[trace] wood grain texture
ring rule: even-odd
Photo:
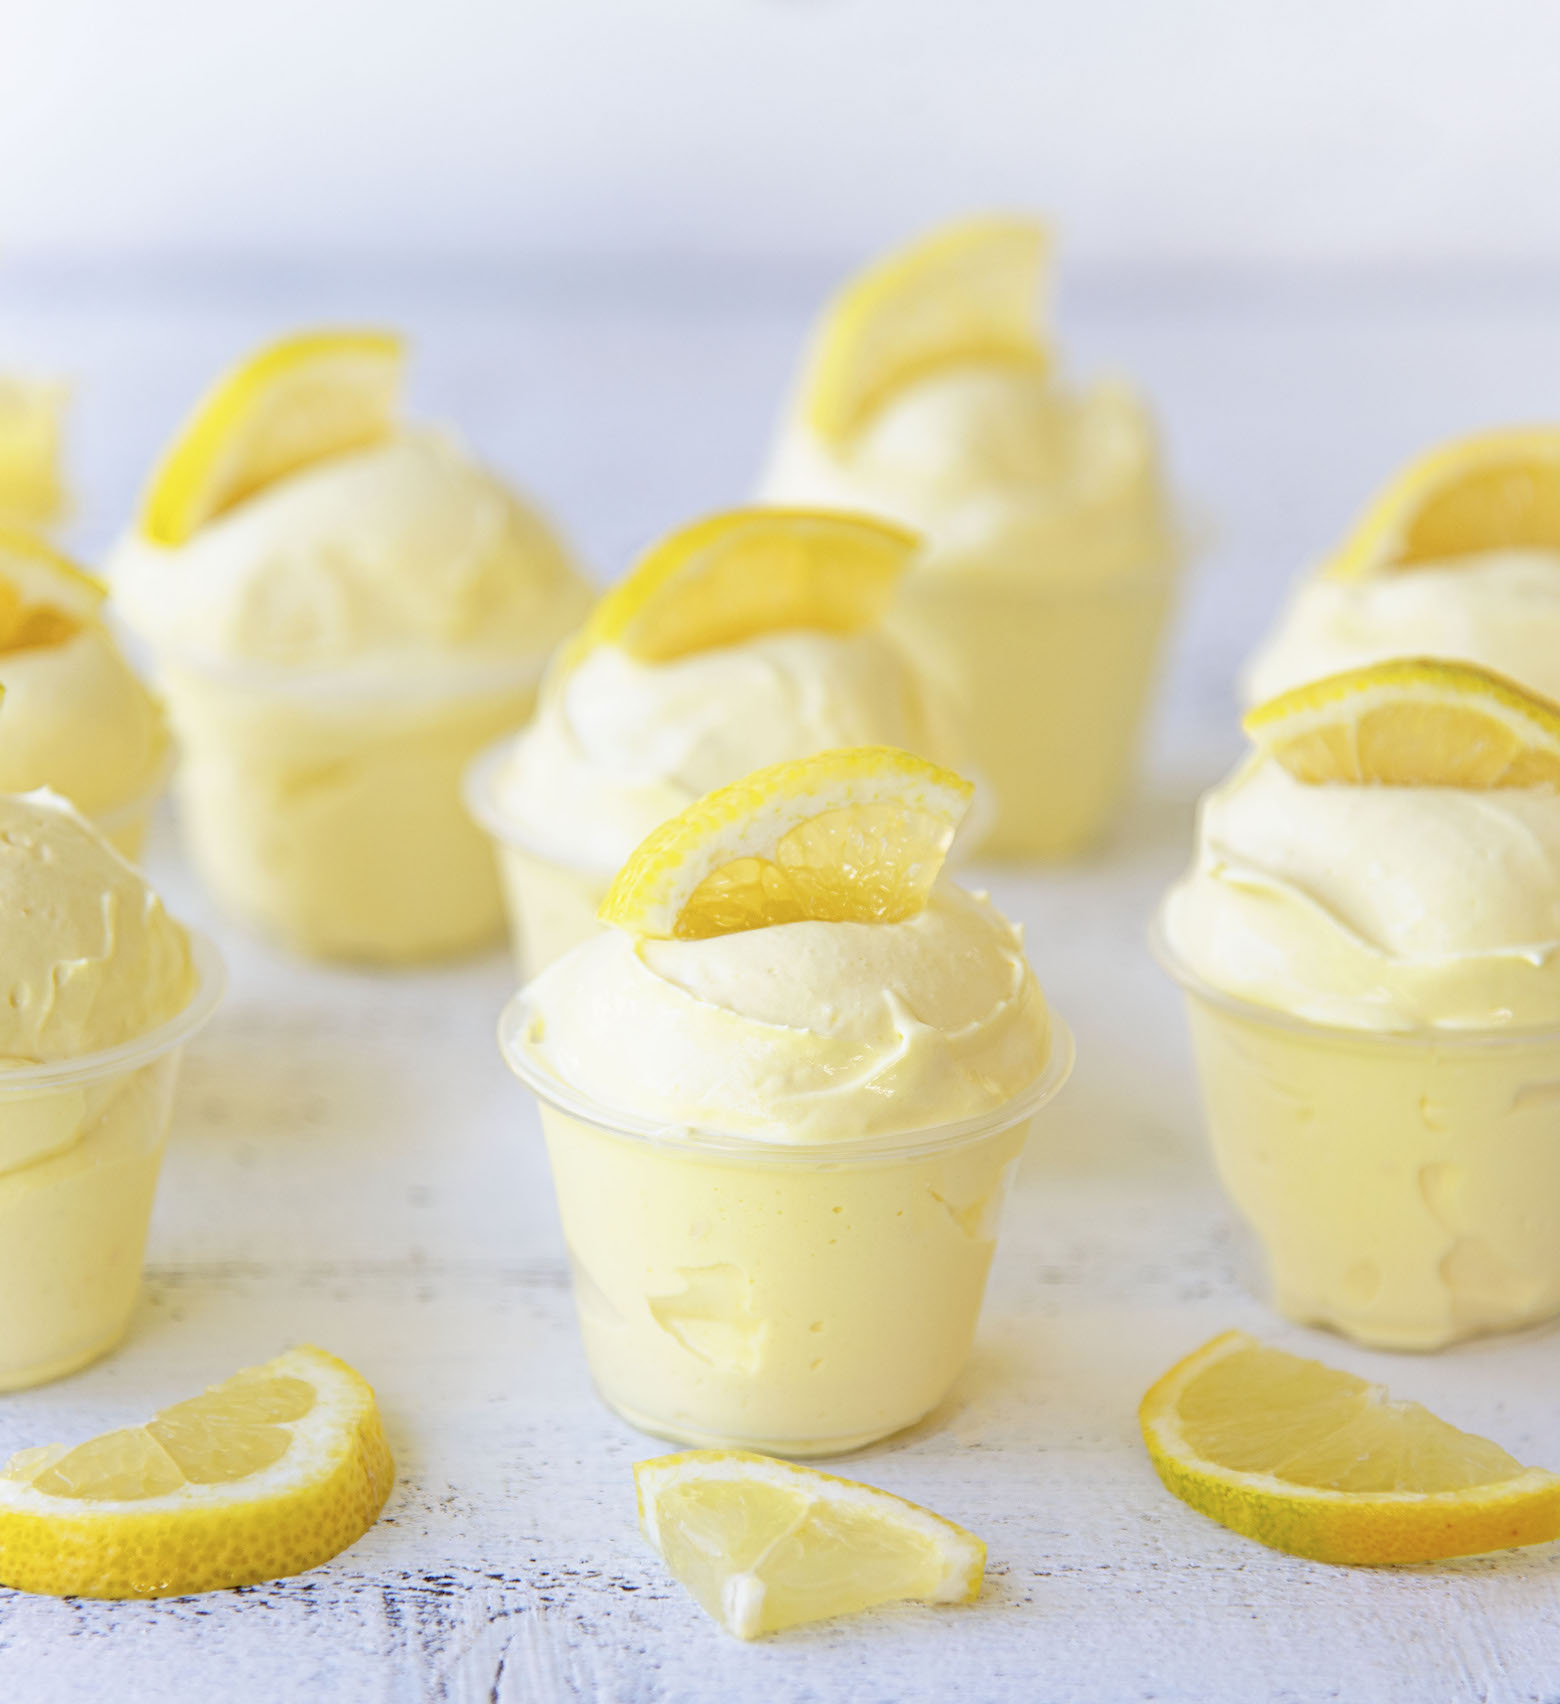
[[[378,1387],[401,1478],[382,1522],[345,1556],[305,1577],[209,1598],[117,1605],[0,1596],[0,1700],[5,1704],[207,1704],[211,1700],[391,1704],[610,1704],[1221,1703],[1560,1704],[1560,1552],[1553,1548],[1396,1572],[1330,1569],[1268,1553],[1197,1517],[1161,1491],[1135,1433],[1135,1403],[1163,1367],[1216,1331],[1238,1325],[1388,1382],[1530,1461],[1560,1466],[1560,1337],[1542,1333],[1425,1358],[1374,1355],[1277,1321],[1242,1286],[1244,1254],[1206,1170],[1181,1013],[1142,944],[1147,916],[1190,845],[1192,800],[1230,753],[1226,666],[1292,567],[1378,469],[1370,457],[1412,424],[1384,374],[1405,383],[1422,345],[1368,304],[1284,329],[1274,316],[1224,328],[1228,346],[1267,352],[1263,370],[1209,357],[1217,327],[1180,306],[1133,308],[1097,324],[1166,374],[1206,496],[1247,527],[1209,563],[1165,723],[1174,732],[1113,852],[1089,868],[1044,877],[992,876],[994,897],[1026,924],[1034,963],[1079,1038],[1079,1072],[1029,1151],[1009,1213],[974,1362],[943,1411],[909,1434],[851,1457],[841,1469],[933,1506],[989,1541],[989,1586],[973,1609],[894,1609],[744,1647],[725,1638],[670,1581],[635,1531],[631,1462],[658,1449],[598,1405],[583,1366],[536,1118],[492,1044],[510,973],[501,956],[399,979],[289,962],[216,919],[179,864],[166,826],[152,865],[176,910],[217,934],[233,972],[228,1005],[188,1054],[136,1327],[122,1352],[70,1381],[0,1400],[0,1451],[122,1424],[297,1341],[314,1340],[357,1365]],[[424,332],[428,388],[549,491],[603,559],[682,511],[731,495],[800,309],[632,319],[602,299],[476,313],[391,301]],[[148,452],[169,381],[266,320],[325,316],[336,303],[245,299],[183,314],[34,300],[0,318],[12,345],[101,373],[108,397],[87,458],[112,494]],[[1434,329],[1467,405],[1530,415],[1517,335],[1450,306]],[[1335,444],[1304,470],[1277,454],[1305,422],[1242,430],[1286,372],[1320,417],[1321,372],[1360,417],[1347,470]],[[687,370],[686,437],[652,431],[652,402]],[[507,389],[480,362],[485,340],[533,364]],[[1506,354],[1513,379],[1502,391],[1482,363]],[[153,398],[149,424],[132,409],[138,386]],[[1420,391],[1419,421],[1450,405]]]

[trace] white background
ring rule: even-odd
[[[0,241],[11,254],[362,254],[388,259],[576,254],[857,255],[971,203],[1049,208],[1079,263],[1541,266],[1560,261],[1559,8],[1539,0],[869,0],[111,0],[4,0],[0,7]]]

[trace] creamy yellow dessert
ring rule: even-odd
[[[1051,1017],[1015,930],[988,902],[936,877],[969,792],[953,775],[904,754],[866,749],[777,766],[713,794],[650,836],[613,885],[602,915],[615,926],[561,958],[512,1003],[501,1034],[508,1062],[539,1096],[591,1370],[604,1399],[637,1425],[672,1438],[814,1456],[849,1449],[913,1423],[941,1402],[963,1365],[975,1328],[1007,1184],[1036,1109],[1057,1089],[1071,1060],[1066,1030]]]
[[[715,788],[774,762],[852,745],[886,744],[951,761],[951,734],[909,662],[882,630],[882,612],[915,545],[910,537],[861,519],[784,511],[736,511],[692,524],[661,542],[601,604],[582,635],[561,654],[532,723],[481,759],[469,789],[472,807],[498,844],[522,973],[528,978],[597,929],[596,912],[615,873],[650,831]]]
[[[61,471],[62,422],[67,398],[65,387],[59,383],[0,374],[0,524],[47,527],[59,521],[68,507],[68,496]]]
[[[128,858],[139,856],[150,811],[171,763],[170,742],[161,708],[129,666],[102,618],[103,586],[33,535],[0,526],[0,689],[5,695],[3,733],[0,737],[0,793],[20,793],[46,786],[72,801]]]
[[[502,926],[502,906],[491,852],[460,802],[461,774],[475,751],[531,713],[544,656],[586,609],[587,589],[548,526],[446,433],[401,426],[393,411],[399,352],[391,339],[321,334],[264,350],[208,397],[154,478],[139,524],[118,548],[112,570],[126,619],[151,647],[181,746],[181,814],[195,860],[208,884],[233,911],[303,952],[394,963],[482,945]]]
[[[1389,484],[1338,551],[1298,585],[1282,615],[1246,668],[1244,684],[1247,702],[1256,703],[1323,676],[1405,655],[1442,657],[1491,669],[1549,698],[1560,700],[1560,428],[1499,431],[1444,445],[1417,459]]]
[[[166,1135],[180,1045],[209,1014],[220,991],[220,970],[208,948],[198,951],[131,865],[61,798],[42,791],[0,802],[0,1104],[0,1390],[33,1384],[67,1373],[104,1353],[123,1336],[138,1287],[145,1236]]]
[[[927,543],[905,580],[889,624],[957,713],[972,765],[992,784],[997,809],[988,844],[999,854],[1064,858],[1085,849],[1103,833],[1127,783],[1168,609],[1179,550],[1153,425],[1138,395],[1120,382],[1076,390],[1059,381],[1038,319],[1043,233],[1027,222],[989,220],[948,227],[861,274],[828,307],[760,488],[767,501],[828,505],[880,514],[923,533]]]
[[[1412,660],[1354,672],[1286,695],[1248,718],[1259,751],[1202,803],[1195,863],[1162,908],[1162,941],[1170,966],[1186,987],[1216,1160],[1227,1189],[1266,1249],[1277,1305],[1299,1320],[1331,1325],[1375,1346],[1430,1349],[1479,1332],[1524,1326],[1560,1310],[1560,710],[1486,674],[1459,665]]]

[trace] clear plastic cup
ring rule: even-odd
[[[1052,1056],[1042,1077],[1019,1097],[982,1118],[870,1141],[795,1145],[632,1120],[584,1100],[541,1068],[526,1045],[533,1018],[523,990],[502,1015],[499,1040],[506,1062],[539,1099],[587,1358],[601,1398],[632,1424],[654,1435],[693,1445],[743,1447],[792,1457],[844,1453],[912,1425],[942,1402],[966,1361],[977,1323],[1005,1196],[1035,1116],[1063,1086],[1073,1063],[1070,1033],[1054,1019]]]
[[[981,852],[996,857],[1061,860],[1086,852],[1106,834],[1129,786],[1177,576],[1173,562],[1095,583],[1027,583],[926,573],[906,575],[887,624],[953,709],[971,763],[991,785],[996,809]]]
[[[599,931],[597,914],[613,874],[581,869],[551,858],[523,843],[505,817],[495,796],[495,781],[514,745],[508,734],[480,753],[467,769],[464,785],[465,808],[491,841],[498,866],[514,959],[522,982],[528,982],[559,957]]]
[[[447,956],[485,946],[503,931],[503,907],[493,853],[461,803],[462,774],[474,754],[501,732],[520,725],[533,710],[542,659],[511,665],[353,674],[199,664],[162,658],[161,684],[182,749],[178,793],[182,825],[193,861],[207,886],[232,913],[298,952],[317,957],[394,964]]]
[[[133,863],[138,863],[142,855],[153,811],[166,789],[175,767],[175,755],[171,751],[147,787],[135,796],[115,807],[95,813],[91,819],[98,830],[120,854]]]
[[[1299,1322],[1330,1327],[1373,1347],[1426,1351],[1477,1335],[1526,1327],[1560,1313],[1560,1029],[1385,1032],[1327,1027],[1225,995],[1190,973],[1156,931],[1155,951],[1185,993],[1214,1156],[1224,1187],[1262,1245],[1274,1306]]]
[[[139,1288],[146,1235],[169,1125],[172,1099],[183,1044],[210,1018],[223,993],[225,972],[213,945],[191,934],[197,985],[185,1009],[164,1025],[117,1047],[74,1059],[0,1071],[0,1363],[0,1392],[40,1384],[77,1370],[114,1348],[125,1333]]]

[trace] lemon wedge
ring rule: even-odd
[[[149,541],[170,548],[184,543],[199,527],[271,483],[312,463],[385,440],[394,428],[404,353],[398,337],[378,331],[332,330],[297,334],[264,347],[226,374],[200,402],[156,470],[142,507],[141,530]]]
[[[799,628],[852,633],[875,625],[886,611],[918,541],[913,533],[877,520],[840,513],[780,508],[747,508],[716,514],[675,532],[652,548],[625,578],[603,595],[568,650],[570,664],[598,645],[613,643],[642,661],[664,662],[773,631]]]
[[[0,1470],[0,1584],[37,1593],[104,1598],[153,1597],[209,1591],[296,1574],[324,1562],[361,1537],[377,1519],[395,1475],[372,1390],[352,1368],[315,1347],[300,1347],[165,1410],[144,1426],[104,1434],[70,1449],[56,1445],[20,1451]]]
[[[1371,1565],[1422,1562],[1560,1538],[1560,1475],[1523,1467],[1496,1444],[1458,1430],[1416,1403],[1390,1400],[1381,1386],[1266,1346],[1236,1330],[1215,1338],[1172,1368],[1144,1397],[1139,1418],[1151,1458],[1167,1489],[1199,1512],[1268,1546],[1320,1561]]]
[[[1393,479],[1372,504],[1325,570],[1330,577],[1352,579],[1497,549],[1542,549],[1560,551],[1560,426],[1495,431],[1445,444],[1418,458]]]
[[[803,920],[879,923],[905,920],[921,911],[973,794],[971,783],[930,762],[890,747],[861,747],[829,752],[763,769],[709,794],[652,832],[621,869],[602,902],[598,918],[641,937],[697,939]]]
[[[59,470],[61,429],[66,393],[62,385],[14,378],[0,378],[0,518],[26,525],[45,525],[57,519],[66,507],[66,496]]]
[[[60,642],[96,616],[107,593],[107,587],[39,537],[21,529],[0,524],[0,652]]]
[[[990,217],[951,224],[881,260],[850,281],[825,310],[803,378],[801,400],[805,420],[823,439],[839,445],[859,430],[886,401],[909,384],[943,368],[973,362],[1014,363],[1044,367],[1049,359],[1040,327],[1040,294],[1047,243],[1044,229],[1032,220]]]
[[[867,1485],[743,1451],[700,1450],[640,1462],[634,1467],[641,1531],[678,1580],[725,1630],[743,1639],[900,1600],[950,1604],[974,1602],[981,1588],[987,1547],[972,1534],[929,1510]]]
[[[1359,668],[1290,690],[1251,711],[1242,724],[1252,739],[1300,781],[1482,789],[1560,785],[1560,708],[1497,675],[1470,665],[1431,659],[1400,659]]]

